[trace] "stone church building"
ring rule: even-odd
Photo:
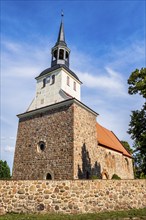
[[[114,173],[123,179],[133,179],[133,172],[132,157],[123,146],[114,133],[103,127],[96,121],[97,113],[83,103],[81,101],[81,97],[80,88],[82,83],[78,77],[69,67],[70,49],[68,48],[65,40],[64,27],[63,21],[61,21],[57,42],[51,51],[52,56],[51,67],[46,69],[36,77],[36,95],[26,112],[18,115],[19,121],[13,168],[13,179],[27,180],[38,179],[53,179],[57,180],[74,179],[89,179],[95,176],[104,179],[111,179]]]

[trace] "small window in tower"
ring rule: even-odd
[[[70,79],[68,75],[67,78],[67,85],[70,86]]]
[[[74,82],[74,89],[76,92],[76,82]]]
[[[59,54],[59,59],[64,59],[64,50],[62,49],[60,49]]]
[[[67,51],[66,52],[66,59],[68,59],[69,55]]]
[[[46,85],[46,78],[44,78],[43,81],[43,87],[42,87],[43,89]]]
[[[45,143],[42,141],[41,140],[38,144],[39,149],[37,150],[41,151],[44,151],[45,149]]]
[[[55,50],[54,53],[54,58],[57,59],[57,50]]]
[[[51,78],[51,83],[49,84],[54,84],[55,82],[55,75],[52,75]]]
[[[46,83],[50,83],[50,77],[49,75],[46,79]]]

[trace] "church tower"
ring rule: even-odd
[[[51,52],[52,56],[51,61],[51,67],[46,69],[42,72],[41,72],[39,76],[36,77],[37,84],[36,85],[36,94],[34,99],[29,107],[27,111],[33,110],[42,107],[63,101],[71,98],[75,98],[80,101],[80,90],[81,82],[75,73],[69,69],[69,64],[70,50],[67,46],[65,39],[63,17],[62,15],[62,20],[61,22],[58,36],[57,41]]]
[[[84,141],[88,139],[91,145],[96,145],[96,119],[97,113],[92,110],[80,101],[80,88],[82,83],[78,77],[69,67],[70,51],[65,40],[63,17],[62,18],[56,44],[51,50],[52,57],[51,60],[51,66],[40,73],[36,78],[36,93],[32,102],[26,112],[18,115],[19,121],[13,168],[13,179],[58,179],[56,180],[65,179],[78,179],[78,158],[76,158],[81,150]],[[88,128],[84,127],[88,123]],[[80,138],[82,132],[84,133]]]

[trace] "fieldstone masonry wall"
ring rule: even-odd
[[[142,208],[146,207],[146,180],[91,180],[55,181],[44,181],[46,180],[39,181],[35,180],[33,181],[0,181],[0,214],[3,214],[7,212],[12,212],[21,213],[19,212],[28,213],[26,212],[33,213],[37,212],[44,213],[49,212],[72,213],[86,213],[116,210],[123,210],[135,208]]]
[[[53,179],[72,179],[73,173],[73,107],[70,105],[67,106],[65,104],[64,106],[41,113],[38,113],[32,116],[28,116],[20,119],[19,123],[17,139],[14,161],[13,170],[13,179],[23,180],[24,179],[28,180],[37,179],[45,179],[47,173],[50,173]],[[45,145],[43,150],[41,151],[38,146],[39,142],[44,142]]]
[[[37,111],[26,116],[25,113],[21,119],[20,117],[19,123],[13,170],[13,179],[18,180],[33,180],[46,179],[48,173],[53,180],[79,179],[89,179],[93,176],[97,176],[104,179],[111,179],[113,174],[117,174],[122,179],[134,179],[133,170],[132,159],[123,155],[122,153],[100,146],[97,141],[96,118],[96,113],[81,103],[74,100],[63,102],[63,105],[55,108],[53,104],[50,109],[40,110],[39,114]],[[44,145],[43,149],[41,150],[38,143],[43,143]]]
[[[97,140],[96,119],[96,115],[88,111],[84,108],[78,105],[74,105],[74,179],[84,179],[89,178],[93,175],[101,174],[100,173],[100,168],[97,162]]]
[[[74,179],[87,179],[92,177],[90,176],[97,176],[100,178],[111,179],[114,173],[121,177],[121,179],[134,179],[133,168],[132,159],[123,155],[122,153],[106,148],[100,145],[98,145],[97,141],[96,118],[94,114],[88,111],[84,108],[78,105],[74,105]]]

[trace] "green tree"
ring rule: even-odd
[[[132,149],[127,141],[123,141],[123,139],[121,142],[125,149],[131,154],[133,154],[133,149]]]
[[[131,118],[131,120],[129,124],[129,128],[128,132],[131,136],[132,140],[133,138],[134,143],[133,148],[134,146],[134,153],[135,165],[136,177],[140,177],[146,175],[146,101],[145,103],[146,95],[146,68],[141,68],[141,70],[136,69],[130,76],[128,80],[129,87],[128,92],[131,96],[132,95],[137,93],[143,96],[144,100],[144,104],[141,109],[142,110],[138,110],[132,111]]]
[[[4,161],[0,160],[0,179],[10,179],[11,177],[10,173],[10,169],[6,161]]]
[[[144,97],[145,99],[146,97],[146,68],[141,68],[141,70],[136,69],[134,72],[132,72],[128,80],[129,88],[128,87],[128,92],[130,95],[138,93]]]

